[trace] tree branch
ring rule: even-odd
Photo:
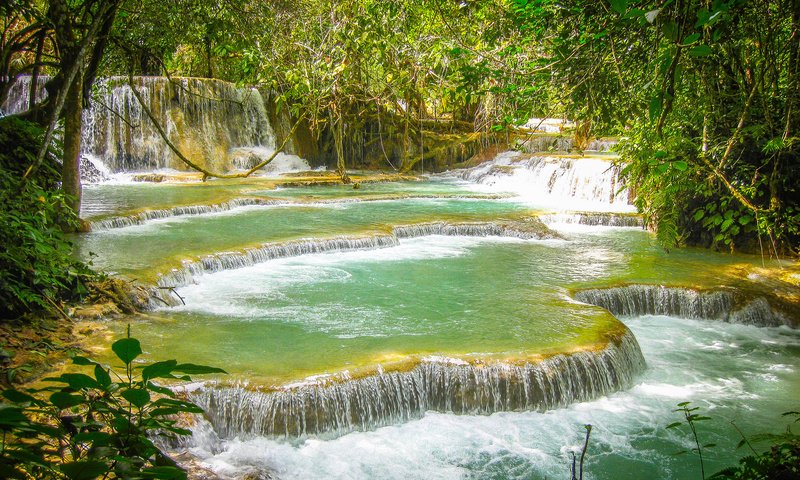
[[[129,73],[129,84],[133,93],[147,116],[151,121],[162,139],[176,156],[184,163],[191,168],[203,174],[204,182],[208,177],[221,178],[244,178],[248,177],[268,164],[283,150],[291,137],[295,132],[303,118],[301,114],[290,131],[285,137],[279,147],[274,151],[272,155],[246,172],[230,174],[216,173],[208,170],[193,162],[185,156],[169,138],[160,123],[146,104],[134,84],[133,75]]]

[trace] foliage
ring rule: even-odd
[[[631,167],[626,170],[628,184],[637,193],[637,203],[665,246],[693,243],[718,248],[750,248],[763,238],[775,254],[792,253],[800,240],[800,215],[797,191],[798,179],[800,88],[800,4],[794,0],[720,0],[701,2],[686,0],[613,0],[606,2],[531,0],[514,0],[513,11],[519,30],[533,41],[524,48],[529,52],[538,49],[541,57],[551,62],[546,71],[561,83],[562,94],[549,96],[564,105],[566,114],[590,123],[597,132],[624,134],[623,159]],[[498,77],[499,84],[512,83],[504,74]]]
[[[710,417],[705,416],[698,413],[699,407],[692,407],[690,402],[682,402],[677,405],[679,408],[673,411],[682,413],[686,424],[690,429],[696,447],[691,449],[690,451],[698,454],[701,468],[701,478],[705,479],[705,471],[703,457],[703,450],[714,447],[716,444],[709,443],[701,446],[697,430],[696,423],[701,421],[710,420]],[[675,422],[665,427],[668,429],[676,428],[682,426],[684,422]],[[676,454],[688,453],[683,451]]]
[[[790,424],[782,434],[759,434],[748,439],[742,435],[742,439],[736,448],[748,447],[754,454],[742,457],[739,461],[739,465],[726,468],[710,476],[709,479],[726,480],[787,480],[797,478],[800,473],[800,436],[792,431]],[[701,478],[706,478],[703,460],[703,451],[717,446],[711,443],[700,445],[697,423],[710,420],[710,417],[700,414],[699,407],[692,407],[690,402],[680,402],[675,412],[682,412],[685,421],[671,423],[665,428],[672,429],[688,425],[696,447],[688,451],[676,452],[677,455],[691,452],[698,454],[701,468]],[[769,442],[769,450],[759,453],[753,448],[753,443]],[[796,417],[793,423],[800,423],[800,412],[787,412],[782,415]]]
[[[65,194],[54,189],[58,175],[55,151],[33,178],[22,179],[25,169],[34,163],[42,130],[30,123],[13,118],[5,118],[0,121],[0,238],[5,248],[0,253],[0,318],[13,318],[30,311],[51,310],[62,299],[75,299],[86,293],[86,282],[97,277],[88,266],[71,258],[71,245],[62,231],[63,225],[74,225],[78,218],[66,205]]]
[[[221,369],[191,364],[179,364],[173,360],[134,366],[134,362],[142,352],[140,342],[129,335],[113,343],[111,348],[123,365],[124,370],[117,372],[81,356],[72,358],[72,364],[90,368],[93,374],[65,373],[60,376],[46,379],[52,386],[24,391],[6,390],[2,392],[3,402],[0,406],[0,429],[3,433],[0,448],[0,475],[4,478],[59,478],[75,480],[88,480],[97,478],[160,479],[186,479],[186,474],[153,443],[154,435],[170,436],[185,435],[191,433],[177,424],[179,414],[203,413],[201,409],[191,402],[177,398],[173,391],[156,383],[155,379],[176,379],[190,381],[188,374],[226,373]]]

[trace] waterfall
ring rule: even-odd
[[[473,365],[463,361],[424,359],[409,371],[384,372],[380,367],[374,374],[354,379],[346,376],[299,384],[265,392],[238,386],[230,387],[206,386],[191,393],[189,398],[204,409],[217,434],[224,439],[239,436],[279,436],[340,435],[357,430],[367,430],[420,418],[428,411],[450,412],[457,414],[488,414],[502,411],[545,410],[563,407],[575,402],[590,400],[631,386],[636,375],[644,370],[645,362],[635,337],[627,329],[600,351],[584,351],[553,356],[537,363],[514,364],[498,363]]]
[[[492,189],[517,193],[524,200],[541,204],[549,204],[562,208],[581,206],[588,206],[587,210],[604,210],[615,209],[630,210],[629,195],[620,178],[620,167],[605,159],[585,157],[580,158],[521,154],[517,152],[503,152],[492,161],[457,173],[462,179],[479,184]]]
[[[184,261],[183,267],[160,276],[157,284],[162,287],[175,287],[188,285],[194,282],[195,277],[202,274],[241,268],[276,259],[317,253],[338,252],[384,248],[397,245],[396,236],[383,234],[364,237],[337,237],[325,239],[305,239],[287,242],[266,244],[256,248],[246,249],[242,252],[227,252],[208,255],[196,261]]]
[[[170,288],[189,285],[195,282],[195,277],[208,273],[241,268],[276,259],[312,254],[361,250],[370,250],[398,246],[400,238],[410,238],[434,235],[465,236],[501,236],[531,239],[560,238],[558,234],[550,230],[536,218],[530,218],[523,221],[499,223],[494,222],[453,224],[444,222],[437,222],[393,227],[392,234],[377,234],[359,237],[342,236],[322,239],[305,239],[276,243],[269,243],[239,252],[225,252],[208,255],[197,260],[185,260],[182,268],[176,268],[165,274],[160,274],[157,286]]]
[[[255,88],[241,88],[224,81],[192,78],[136,77],[137,88],[148,108],[158,120],[173,143],[189,157],[210,168],[221,170],[227,168],[230,149],[235,147],[258,146],[275,149],[274,138],[262,97]],[[161,168],[185,168],[164,142],[134,95],[126,78],[114,77],[97,81],[94,107],[84,112],[83,152],[102,158],[112,171],[150,170]]]
[[[148,108],[157,119],[172,142],[190,159],[212,170],[223,171],[236,167],[234,160],[241,164],[243,155],[253,165],[270,156],[276,147],[274,135],[261,94],[254,88],[242,87],[220,80],[191,78],[135,77],[136,87]],[[91,158],[95,164],[100,160],[110,172],[155,170],[161,168],[186,169],[184,165],[165,143],[134,95],[126,77],[112,77],[98,80],[94,86],[94,100],[91,107],[83,112],[82,155]],[[27,109],[31,82],[31,76],[20,76],[13,86],[7,100],[0,108],[6,114],[22,112]],[[307,162],[293,155],[279,154],[275,164],[286,164],[294,170],[309,169]],[[49,77],[43,76],[38,79],[37,101],[43,100],[45,93],[42,87]]]
[[[183,216],[206,215],[230,210],[235,208],[247,206],[318,206],[344,204],[360,202],[385,202],[399,200],[456,199],[469,200],[490,200],[508,198],[504,195],[478,195],[426,194],[389,194],[370,197],[346,198],[314,199],[309,201],[262,198],[238,198],[218,204],[177,206],[165,209],[146,210],[130,215],[108,217],[90,221],[91,231],[98,231],[142,225],[150,221],[172,217]],[[101,176],[106,172],[100,172]]]
[[[146,210],[132,215],[107,218],[90,222],[91,230],[96,231],[129,227],[143,224],[149,221],[178,216],[188,216],[218,213],[245,206],[269,206],[286,204],[286,201],[258,198],[238,198],[221,204],[180,206],[164,209]]]
[[[574,137],[556,134],[552,135],[534,135],[519,144],[518,148],[523,151],[529,153],[568,152],[574,149]],[[616,139],[596,138],[590,141],[586,151],[601,152],[609,152],[617,143]],[[549,133],[558,133],[557,132],[547,132]]]
[[[638,215],[624,214],[600,212],[572,213],[543,215],[539,217],[546,225],[559,224],[575,224],[593,226],[626,227],[637,227],[642,228],[644,224],[642,217]]]
[[[29,105],[29,97],[31,89],[32,77],[28,75],[18,76],[16,81],[11,88],[5,102],[0,107],[0,116],[19,113],[27,110]],[[46,98],[47,93],[44,89],[44,85],[51,78],[48,76],[39,76],[37,80],[35,102],[39,102]]]
[[[561,238],[557,234],[549,229],[537,219],[532,218],[525,222],[521,221],[509,222],[483,222],[461,223],[433,222],[393,227],[393,234],[398,238],[412,238],[435,235],[452,236],[486,237],[490,236],[513,237],[523,239],[546,239]]]
[[[695,319],[713,320],[762,326],[792,325],[790,317],[775,309],[765,297],[752,298],[734,289],[700,291],[691,289],[650,285],[629,285],[631,286],[583,290],[575,293],[574,298],[579,301],[601,307],[618,316],[664,315]]]

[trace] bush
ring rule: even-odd
[[[86,294],[86,282],[97,277],[87,265],[71,258],[72,246],[63,232],[64,227],[71,228],[77,226],[77,214],[67,207],[66,196],[57,189],[58,169],[57,152],[50,151],[41,166],[26,178],[25,174],[36,159],[41,131],[36,125],[13,118],[2,118],[0,122],[0,240],[4,248],[0,252],[0,318],[14,318],[32,311],[53,310],[60,300],[72,300]]]
[[[151,479],[186,479],[186,474],[152,442],[155,435],[177,436],[191,433],[177,425],[177,414],[203,413],[195,404],[177,398],[173,391],[152,381],[159,378],[191,380],[188,374],[224,373],[221,369],[191,364],[179,364],[173,360],[158,362],[134,368],[133,362],[142,352],[139,341],[129,335],[113,344],[111,348],[124,365],[124,372],[116,372],[84,357],[74,356],[73,364],[90,368],[93,374],[67,373],[46,380],[56,385],[40,389],[30,389],[24,392],[12,389],[1,392],[4,400],[0,405],[0,431],[2,435],[0,446],[0,477],[12,479],[47,478],[78,480],[101,478]],[[176,373],[185,374],[177,378]]]

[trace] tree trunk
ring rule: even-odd
[[[75,78],[68,92],[64,107],[64,138],[62,176],[62,191],[71,197],[68,202],[68,206],[78,215],[80,211],[81,197],[80,160],[83,100],[83,76],[80,72]]]

